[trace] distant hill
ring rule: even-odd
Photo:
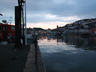
[[[79,20],[73,23],[74,24],[85,24],[89,23],[96,22],[96,18],[92,18],[90,19],[85,19]]]
[[[27,30],[38,31],[43,30],[45,29],[39,28],[27,28]]]
[[[93,18],[89,19],[85,19],[79,20],[69,24],[64,25],[66,26],[58,27],[59,30],[60,29],[65,28],[72,25],[76,25],[80,24],[85,25],[83,24],[87,24],[91,23],[89,24],[96,22],[96,18]],[[55,29],[52,30],[57,30],[57,28]]]
[[[33,28],[33,29],[38,31],[39,30],[45,30],[41,28]]]

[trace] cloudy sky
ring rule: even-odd
[[[86,18],[95,18],[96,16],[96,0],[26,0],[27,4],[27,26],[30,27],[39,27],[47,29],[48,28],[56,28],[57,24],[59,26],[63,26],[68,23],[74,22],[74,21]],[[0,16],[0,22],[2,19],[6,19],[9,20],[10,18],[11,17],[12,17],[12,21],[14,25],[14,6],[17,5],[17,1],[19,0],[0,0],[0,13],[4,14],[3,15],[3,17]]]

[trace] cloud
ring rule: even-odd
[[[95,15],[96,17],[96,12],[95,14],[96,10],[95,8],[96,4],[95,5],[96,1],[96,0],[30,0],[27,2],[30,4],[26,5],[28,6],[28,10],[31,10],[32,13],[49,13],[54,15],[65,16],[84,16],[82,15],[86,16],[90,16],[88,17],[92,16],[91,17]],[[32,2],[32,4],[29,3],[30,2]]]
[[[53,22],[51,21],[57,22],[55,21],[62,22],[71,22],[81,19],[79,17],[75,16],[67,16],[69,17],[58,16],[51,14],[34,14],[33,16],[33,13],[31,17],[30,15],[26,17],[28,17],[28,22],[34,22],[32,23],[37,22]]]
[[[94,0],[31,0],[29,1],[33,3],[31,4],[26,5],[28,6],[28,10],[30,13],[29,12],[30,16],[32,14],[36,14],[34,15],[39,14],[42,16],[36,16],[38,17],[37,19],[35,15],[35,18],[33,15],[32,20],[32,22],[37,21],[37,22],[40,21],[40,22],[42,21],[46,22],[44,21],[53,21],[51,20],[56,21],[56,20],[59,21],[57,20],[61,21],[65,21],[65,22],[69,20],[66,20],[66,19],[66,17],[71,19],[72,20],[68,22],[70,22],[80,19],[88,18],[92,18],[96,16],[96,8],[95,10],[96,3],[95,5],[96,1]],[[78,17],[78,19],[74,19],[74,17]],[[63,18],[64,18],[65,18],[64,20]]]
[[[84,16],[82,17],[86,16],[90,16],[88,17],[92,16],[91,17],[95,15],[96,17],[96,7],[95,9],[96,4],[96,0],[26,0],[27,2],[27,13],[30,14],[30,15],[36,13],[34,14],[39,14],[43,13],[41,14],[45,13],[43,14],[49,14],[47,13],[59,16],[81,16],[79,17]],[[14,14],[14,6],[16,6],[18,2],[16,1],[18,0],[0,0],[0,6],[1,4],[0,8],[0,12],[7,12],[12,11]]]
[[[46,29],[50,28],[51,29],[56,28],[58,26],[56,25],[61,26],[67,25],[65,24],[68,22],[57,22],[59,21],[55,22],[54,21],[52,22],[44,22],[32,23],[28,23],[27,26],[28,28],[31,27],[33,28],[34,27]]]
[[[61,22],[70,22],[84,18],[91,18],[96,17],[96,7],[95,9],[96,4],[96,0],[26,0],[27,2],[27,22],[34,23],[45,22],[45,23],[49,22],[53,22],[55,23],[56,21]],[[12,16],[14,19],[14,6],[16,6],[18,2],[17,1],[19,0],[0,0],[0,13],[3,13],[5,18],[9,18],[7,17]]]

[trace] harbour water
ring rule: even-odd
[[[95,37],[94,39],[92,38],[88,39],[90,38],[78,38],[74,37],[74,38],[72,37],[60,39],[44,37],[43,37],[39,39],[38,42],[42,55],[44,63],[46,67],[46,71],[49,72],[96,72],[96,50]]]

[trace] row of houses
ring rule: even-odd
[[[90,18],[88,21],[88,19],[86,20],[82,20],[75,22],[71,24],[66,25],[66,27],[64,33],[73,33],[86,34],[96,34],[96,19],[93,20],[93,18],[91,22]]]
[[[57,25],[57,28],[50,31],[51,34],[56,35],[62,36],[68,34],[74,34],[79,35],[77,34],[82,35],[96,35],[96,18],[92,19],[86,19],[80,20],[70,24],[66,24],[66,25],[62,27],[58,27]]]
[[[27,29],[27,35],[28,33],[31,34],[35,35],[33,34],[40,36],[41,35],[42,36],[46,35],[51,36],[62,36],[68,34],[74,34],[78,35],[76,34],[83,35],[91,35],[89,34],[94,35],[96,35],[96,18],[92,19],[86,19],[80,20],[70,24],[66,24],[66,25],[62,27],[58,27],[58,25],[56,29],[51,29],[53,30],[49,29],[45,30],[40,28],[36,28],[30,29],[32,28]]]

